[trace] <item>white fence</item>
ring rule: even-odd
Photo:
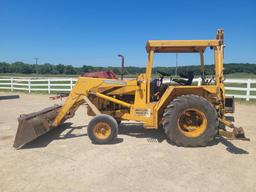
[[[227,92],[232,91],[245,92],[245,95],[235,94],[225,94],[228,96],[234,96],[235,98],[239,98],[246,99],[248,102],[251,99],[256,99],[256,80],[254,79],[226,79],[225,82],[226,85],[231,84],[246,85],[242,87],[232,86],[225,86],[226,93]]]
[[[28,91],[30,94],[32,91],[49,92],[47,93],[56,92],[69,92],[75,84],[77,80],[76,78],[44,78],[36,79],[28,78],[30,79],[18,78],[0,78],[0,90],[9,90],[13,91],[18,90]],[[246,99],[248,101],[251,99],[256,99],[256,79],[228,79],[226,80],[225,81],[225,89],[227,93],[226,95],[229,96],[233,96],[236,98]],[[199,86],[201,83],[200,79],[195,79],[194,82],[197,82]]]
[[[1,79],[0,77],[0,90],[2,89],[9,90],[13,91],[18,90],[28,91],[30,93],[33,91],[38,91],[43,92],[47,91],[49,94],[54,91],[57,92],[65,92],[65,91],[69,92],[72,88],[73,87],[77,80],[76,78],[62,78],[56,79],[58,78],[48,78],[34,79],[14,78],[9,78]]]

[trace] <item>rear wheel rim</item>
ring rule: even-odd
[[[96,138],[102,140],[108,139],[110,137],[111,133],[111,129],[110,125],[104,122],[100,122],[96,124],[93,129],[93,133]]]
[[[204,113],[201,111],[197,109],[193,108],[187,108],[189,109],[185,109],[184,111],[180,113],[177,124],[179,129],[181,133],[187,137],[194,138],[199,136],[203,134],[205,131],[207,127],[207,119]]]

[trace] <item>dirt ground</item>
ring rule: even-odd
[[[245,128],[246,134],[251,140],[250,142],[242,141],[228,141],[222,138],[214,141],[210,146],[202,148],[186,148],[173,146],[167,142],[162,131],[144,130],[141,125],[128,122],[120,127],[118,138],[115,143],[108,145],[92,145],[87,135],[86,126],[89,119],[85,114],[85,107],[81,106],[74,117],[57,129],[39,138],[20,150],[15,150],[12,146],[17,127],[17,118],[19,114],[34,112],[61,101],[50,101],[47,95],[20,94],[20,99],[0,100],[0,192],[11,191],[88,191],[203,191],[256,191],[256,185],[256,117],[255,113],[256,105],[236,104],[236,124]],[[0,95],[8,95],[0,91]]]

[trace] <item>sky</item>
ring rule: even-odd
[[[147,54],[145,50],[146,41],[152,39],[214,39],[217,28],[225,28],[225,63],[256,63],[256,1],[250,0],[217,0],[213,1],[197,0],[179,0],[175,1],[169,0],[145,0],[107,0],[103,1],[93,0],[0,0],[0,61],[10,62],[21,61],[28,63],[35,63],[34,58],[39,58],[38,64],[48,63],[80,66],[84,65],[101,66],[120,66],[120,59],[116,56],[122,53],[125,57],[125,65],[142,67],[146,65]],[[160,54],[155,57],[155,66],[174,66],[176,61],[175,54]],[[198,54],[178,54],[178,65],[198,64],[200,58]],[[206,64],[213,64],[212,52],[207,50],[205,56]]]

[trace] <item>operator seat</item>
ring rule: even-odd
[[[194,75],[193,71],[189,71],[186,73],[179,73],[179,76],[182,78],[186,78],[184,79],[173,79],[174,81],[182,85],[192,85],[193,79],[194,79]]]

